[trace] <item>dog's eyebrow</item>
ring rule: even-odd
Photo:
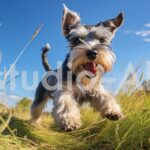
[[[111,39],[113,38],[114,34],[110,31],[108,27],[103,27],[105,26],[101,25],[97,27],[96,28],[95,32],[98,37],[105,37]]]
[[[88,32],[88,31],[84,26],[80,26],[77,28],[73,28],[70,32],[70,36],[74,36],[72,37],[76,36],[83,37],[87,36]]]

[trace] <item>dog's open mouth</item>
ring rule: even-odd
[[[88,62],[90,63],[87,63],[83,65],[84,69],[90,72],[96,76],[97,72],[97,67],[96,69],[97,65],[97,64],[93,62]]]

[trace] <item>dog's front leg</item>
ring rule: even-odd
[[[104,117],[105,117],[111,120],[117,120],[123,117],[123,115],[120,108],[119,103],[118,105],[114,97],[106,90],[101,86],[99,89],[98,94],[98,96],[94,99],[92,101],[92,106],[97,110],[101,112],[103,118]]]
[[[79,109],[76,102],[72,96],[69,92],[61,92],[58,94],[56,94],[57,96],[54,101],[54,106],[53,113],[54,119],[57,124],[61,130],[67,131],[71,131],[76,129],[80,127],[81,126],[80,113]]]

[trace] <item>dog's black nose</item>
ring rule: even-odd
[[[96,59],[97,53],[97,51],[89,50],[86,52],[87,57],[91,60],[92,60]]]

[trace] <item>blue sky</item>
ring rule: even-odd
[[[48,42],[52,45],[52,50],[49,55],[49,61],[52,67],[52,68],[56,68],[56,63],[59,59],[59,61],[64,60],[66,53],[68,52],[67,47],[67,43],[62,33],[61,28],[61,22],[63,7],[63,2],[71,9],[79,13],[84,24],[95,24],[106,19],[114,18],[119,12],[123,11],[125,19],[123,26],[119,29],[113,41],[112,46],[114,48],[117,58],[117,60],[114,66],[112,73],[106,76],[112,76],[117,78],[116,84],[118,84],[122,77],[122,75],[128,65],[129,62],[132,62],[135,66],[142,59],[146,60],[150,60],[150,1],[148,0],[139,1],[135,0],[123,0],[125,1],[117,0],[116,1],[110,0],[104,0],[106,1],[98,0],[78,0],[74,1],[68,0],[58,0],[60,1],[52,0],[12,0],[14,1],[6,0],[0,0],[0,49],[2,53],[2,62],[0,65],[0,70],[3,71],[5,67],[9,68],[10,64],[12,63],[19,53],[24,46],[31,37],[37,27],[42,23],[44,23],[44,26],[39,34],[36,38],[31,44],[25,52],[16,66],[16,69],[20,71],[27,70],[28,74],[28,83],[32,85],[32,70],[39,70],[39,80],[41,79],[44,72],[41,62],[40,58],[41,52],[40,50],[43,45]],[[34,96],[34,91],[27,91],[22,88],[20,78],[16,80],[16,91],[10,91],[8,87],[7,91],[8,93],[17,94],[21,96]]]

